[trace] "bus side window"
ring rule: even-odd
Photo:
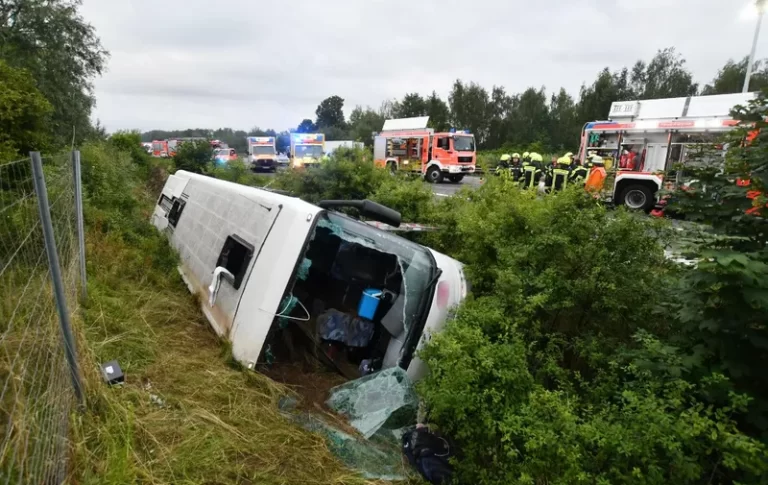
[[[168,215],[168,219],[169,225],[175,228],[183,211],[185,207],[186,202],[180,199],[175,199]]]
[[[225,267],[235,278],[233,284],[234,289],[239,289],[241,285],[246,271],[254,252],[254,247],[250,244],[238,236],[233,234],[227,237],[216,264],[217,267]]]
[[[172,208],[173,207],[173,203],[170,198],[164,195],[161,195],[159,200],[158,201],[158,205],[165,211],[166,215],[167,215]]]

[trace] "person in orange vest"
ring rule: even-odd
[[[585,188],[588,192],[596,195],[603,190],[603,188],[607,174],[604,165],[604,161],[602,157],[598,156],[594,156],[591,161],[592,165],[590,172],[585,181]]]

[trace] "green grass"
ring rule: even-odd
[[[226,484],[371,484],[346,468],[330,453],[322,437],[303,430],[279,414],[277,400],[291,390],[258,373],[241,371],[228,365],[227,348],[213,333],[177,273],[175,257],[162,237],[147,222],[154,199],[142,189],[136,189],[142,220],[129,221],[134,229],[127,233],[114,230],[110,224],[116,217],[94,209],[87,235],[89,299],[83,308],[79,346],[87,390],[87,412],[76,417],[71,483],[88,484]],[[126,385],[108,388],[101,380],[97,363],[117,358],[126,374]]]

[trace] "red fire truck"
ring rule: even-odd
[[[596,154],[606,160],[606,166],[616,173],[612,191],[612,198],[615,203],[639,210],[650,210],[656,203],[657,193],[664,183],[664,173],[672,169],[673,165],[685,162],[687,155],[698,146],[705,145],[714,146],[723,132],[733,129],[739,123],[729,114],[735,105],[745,105],[755,97],[753,92],[721,95],[614,102],[611,106],[608,120],[587,123],[582,131],[579,155],[582,161],[591,154]]]
[[[465,175],[474,173],[476,166],[476,146],[474,136],[467,131],[452,131],[444,133],[435,133],[433,129],[427,128],[429,117],[416,117],[387,120],[384,124],[382,132],[374,136],[374,162],[377,166],[386,167],[393,171],[402,170],[422,175],[430,183],[439,183],[445,178],[455,183],[460,182]]]
[[[152,145],[152,154],[154,157],[167,158],[173,157],[176,153],[177,147],[182,143],[189,141],[204,141],[207,139],[203,137],[186,137],[182,138],[175,138],[163,140],[153,140]],[[212,140],[210,143],[212,148],[227,148],[226,144],[217,140]]]

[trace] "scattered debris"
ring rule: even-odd
[[[116,359],[108,362],[101,364],[102,375],[106,383],[109,385],[123,384],[125,380],[123,372]]]
[[[451,440],[423,425],[418,425],[417,427],[405,433],[402,438],[403,454],[407,457],[409,462],[429,483],[437,485],[451,483],[453,470],[450,460],[457,455],[456,447]]]
[[[415,425],[418,408],[418,399],[409,378],[404,370],[398,367],[393,367],[346,383],[331,389],[327,405],[330,409],[349,419],[349,423],[366,438],[370,438],[380,430],[393,432]]]
[[[318,432],[325,437],[332,452],[347,466],[360,472],[366,479],[396,481],[408,479],[408,472],[401,450],[402,436],[415,425],[418,407],[418,400],[405,371],[396,367],[362,377],[330,389],[330,397],[325,403],[328,408],[348,419],[350,424],[340,422],[338,416],[325,412],[318,406],[317,412],[302,412],[295,397],[287,396],[280,399],[279,408],[291,419],[310,431]]]

